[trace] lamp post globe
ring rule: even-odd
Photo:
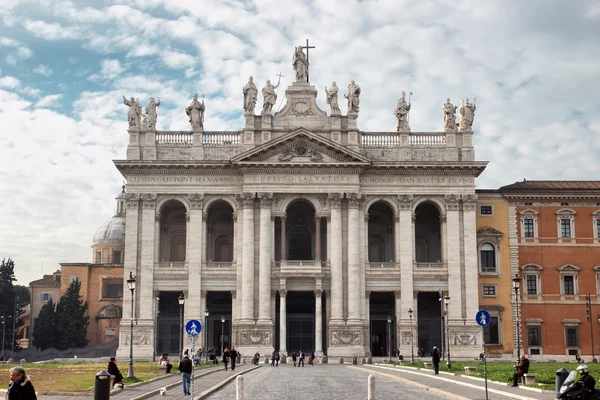
[[[183,293],[182,292],[178,298],[178,302],[180,307],[180,325],[179,346],[179,355],[180,361],[183,357],[183,309],[185,301],[185,298]]]
[[[204,314],[205,319],[204,319],[205,339],[204,351],[206,355],[206,363],[208,363],[208,329],[207,320],[209,316],[210,313],[209,313],[208,309],[205,309]]]
[[[446,365],[449,370],[451,368],[450,351],[450,347],[449,326],[449,314],[448,309],[450,300],[450,296],[447,294],[445,294],[443,300],[444,300],[446,315],[446,324],[447,356],[447,360]]]
[[[221,334],[221,356],[223,355],[224,347],[224,328],[225,318],[223,315],[221,318],[222,327]]]
[[[515,292],[515,317],[516,315],[515,325],[517,333],[517,362],[519,362],[521,351],[521,335],[520,328],[519,305],[519,293],[521,281],[521,278],[517,272],[512,280],[512,284]]]
[[[129,279],[126,281],[128,289],[131,291],[131,298],[130,333],[130,347],[128,367],[128,371],[127,378],[135,378],[134,374],[133,365],[133,333],[134,311],[134,294],[136,287],[136,276],[135,278],[130,270]]]
[[[391,326],[392,320],[391,316],[388,316],[387,320],[388,326],[388,362],[391,362]]]
[[[414,364],[414,353],[413,334],[412,321],[413,315],[413,311],[411,308],[408,310],[410,321],[410,328],[411,348],[411,363]]]

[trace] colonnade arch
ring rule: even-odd
[[[415,260],[418,262],[442,262],[442,242],[441,213],[436,202],[425,201],[418,204],[415,209],[414,237],[415,243]]]
[[[208,205],[206,212],[206,243],[207,247],[206,252],[206,259],[209,261],[215,261],[230,262],[235,258],[233,257],[234,251],[234,210],[230,204],[224,200],[216,200]]]
[[[377,201],[368,208],[368,262],[393,262],[396,260],[395,249],[395,227],[394,210],[386,201]]]
[[[162,262],[184,262],[186,259],[187,223],[186,219],[187,209],[185,205],[179,200],[175,199],[169,199],[162,204],[159,209],[159,236],[159,260]]]

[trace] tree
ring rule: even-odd
[[[65,350],[71,348],[82,348],[86,346],[90,340],[86,339],[89,322],[89,317],[87,314],[88,306],[87,302],[83,302],[80,293],[81,283],[77,279],[70,283],[69,287],[61,298],[56,309],[56,327],[57,339],[54,347],[60,350]]]
[[[30,303],[31,297],[31,295],[28,287],[23,285],[14,285],[14,288],[16,296],[20,299],[19,303],[21,307],[26,305]]]
[[[57,338],[56,329],[56,320],[55,305],[51,298],[41,309],[37,318],[35,318],[33,332],[32,330],[33,343],[32,341],[33,346],[43,351],[48,348],[53,347]]]
[[[4,258],[0,264],[0,294],[0,314],[3,318],[4,324],[4,332],[0,332],[0,338],[4,336],[4,348],[12,351],[13,348],[18,349],[18,345],[16,342],[18,338],[16,332],[23,322],[19,317],[23,313],[20,309],[23,303],[22,299],[18,298],[17,292],[13,283],[16,279],[14,272],[15,264],[11,258]],[[12,342],[14,337],[15,343]]]

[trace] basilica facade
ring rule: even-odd
[[[195,347],[235,347],[244,355],[299,352],[333,356],[383,356],[398,352],[405,356],[445,344],[451,347],[453,357],[474,357],[482,351],[482,331],[474,319],[478,308],[478,270],[475,180],[488,163],[475,160],[470,125],[464,129],[448,124],[442,132],[411,132],[407,123],[390,132],[366,132],[359,129],[358,97],[349,100],[348,115],[340,114],[336,98],[330,114],[323,111],[316,105],[317,90],[301,76],[285,92],[285,107],[273,114],[268,106],[257,116],[251,99],[246,103],[244,130],[218,132],[203,129],[204,104],[196,100],[188,109],[193,131],[157,131],[146,126],[130,126],[127,159],[114,162],[127,181],[124,271],[136,277],[134,300],[134,334],[130,338],[131,300],[126,284],[118,356],[127,357],[133,339],[135,358],[148,358],[163,352],[178,353],[180,320],[198,319],[205,325]],[[181,309],[177,299],[183,293],[185,301]],[[192,347],[186,333],[183,348]]]

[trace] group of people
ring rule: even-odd
[[[233,345],[230,351],[228,348],[229,347],[225,347],[223,351],[222,360],[226,371],[228,368],[228,364],[230,363],[231,371],[235,370],[236,362],[240,354],[236,351],[234,346]]]

